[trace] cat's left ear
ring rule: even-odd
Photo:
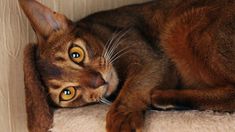
[[[68,19],[63,15],[53,11],[45,6],[34,0],[19,0],[20,5],[28,18],[31,24],[37,35],[39,41],[42,39],[46,39],[54,32],[62,30],[66,30],[72,22],[72,21]]]

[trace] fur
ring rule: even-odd
[[[38,47],[34,44],[30,44],[25,48],[24,57],[24,82],[25,80],[26,106],[28,123],[28,127],[29,131],[35,132],[39,132],[46,131],[50,128],[53,121],[53,112],[48,103],[48,99],[46,94],[46,90],[42,85],[39,78],[40,78],[39,74],[37,74],[35,64],[36,62],[34,61],[36,56],[35,54]],[[33,109],[36,108],[38,109]]]
[[[29,127],[31,131],[44,131],[51,126],[52,120],[51,107],[50,100],[56,107],[80,107],[90,104],[97,103],[105,97],[113,97],[114,101],[109,109],[106,118],[106,128],[107,132],[133,131],[140,132],[144,129],[145,114],[149,107],[160,108],[185,108],[201,110],[228,111],[235,111],[235,38],[235,0],[162,0],[149,2],[142,4],[132,5],[93,14],[74,23],[63,15],[53,11],[34,0],[20,0],[20,4],[36,33],[38,40],[37,45],[33,48],[26,48],[24,69],[25,75],[26,93]],[[85,56],[83,60],[78,62],[74,62],[69,53],[74,46],[81,48]],[[74,97],[67,100],[61,99],[61,96],[68,87],[73,88],[76,93]],[[118,54],[118,60],[113,53],[120,53],[122,50],[125,54],[124,55]],[[128,49],[128,52],[124,52],[124,49]],[[115,47],[115,52],[111,50]]]

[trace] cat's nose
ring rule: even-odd
[[[99,72],[99,75],[98,73],[93,81],[93,87],[96,88],[97,88],[105,84],[106,84],[106,83],[101,74]]]

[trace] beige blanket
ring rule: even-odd
[[[218,113],[210,111],[205,111],[201,112],[197,111],[150,111],[146,113],[145,132],[235,132],[235,114],[223,113]],[[109,106],[100,104],[98,105],[94,105],[81,108],[71,109],[61,109],[56,111],[54,119],[54,125],[51,131],[54,132],[105,132],[105,116]]]

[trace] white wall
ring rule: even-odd
[[[20,9],[17,0],[0,0],[0,132],[23,132],[27,131],[26,126],[25,99],[24,95],[23,72],[22,62],[23,58],[23,50],[26,44],[30,42],[35,42],[34,34],[26,18]],[[42,0],[41,2],[47,5],[55,10],[65,14],[72,20],[76,20],[98,10],[108,9],[132,3],[142,2],[148,0]]]

